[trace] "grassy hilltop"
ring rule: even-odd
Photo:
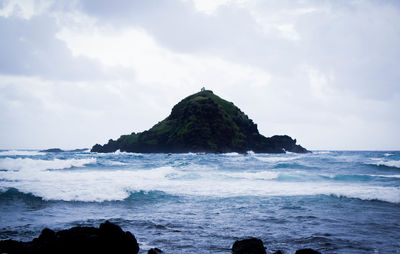
[[[111,140],[106,144],[102,146],[97,144],[92,148],[91,152],[113,152],[117,150],[129,152],[154,153],[210,152],[212,153],[231,152],[238,152],[242,153],[251,150],[255,152],[272,153],[281,153],[286,151],[297,152],[308,152],[302,146],[296,145],[296,141],[288,136],[274,136],[269,139],[258,133],[257,125],[245,114],[231,102],[229,102],[219,97],[209,90],[205,90],[194,94],[187,97],[173,107],[171,114],[165,119],[146,131],[122,136],[116,140]]]

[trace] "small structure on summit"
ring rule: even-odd
[[[204,86],[203,88],[202,86],[201,91],[202,92],[206,90]]]

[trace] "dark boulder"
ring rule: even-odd
[[[317,251],[310,248],[304,248],[306,249],[301,249],[297,250],[295,254],[321,254],[321,253]]]
[[[128,231],[124,232],[120,227],[107,221],[99,226],[101,228],[87,227],[74,227],[67,230],[63,230],[56,232],[49,229],[44,229],[38,238],[33,239],[31,242],[19,242],[11,240],[0,241],[0,253],[7,253],[11,254],[16,253],[44,254],[51,253],[59,253],[63,254],[72,253],[82,254],[93,253],[99,254],[106,253],[137,254],[139,250],[138,244],[134,236]]]
[[[232,254],[266,254],[266,251],[262,241],[260,239],[254,238],[248,238],[250,239],[239,240],[235,241],[235,242],[232,247]]]
[[[148,253],[149,254],[162,254],[163,252],[163,251],[157,248],[153,248],[149,250]]]

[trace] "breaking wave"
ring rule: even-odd
[[[366,164],[378,166],[382,166],[396,168],[400,168],[400,161],[398,160],[385,160],[377,158],[373,158],[371,161],[366,163]]]
[[[27,150],[8,150],[4,151],[0,151],[0,156],[33,156],[44,155],[45,153],[37,151]]]
[[[59,159],[48,160],[25,158],[4,158],[0,160],[0,168],[4,170],[17,171],[31,170],[29,171],[38,170],[42,170],[63,169],[67,169],[73,167],[81,167],[88,164],[92,164],[96,163],[96,158],[74,159],[65,159],[67,160]]]

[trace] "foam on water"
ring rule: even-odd
[[[367,164],[379,166],[384,166],[391,167],[400,168],[400,161],[398,160],[387,160],[379,158],[372,158],[371,161],[366,163]]]
[[[55,165],[45,165],[40,162],[39,171],[26,170],[26,163],[21,167],[18,163],[14,168],[25,169],[18,172],[0,172],[1,179],[6,180],[2,182],[3,188],[15,188],[26,193],[31,193],[47,200],[84,201],[94,201],[98,202],[110,200],[124,200],[134,191],[162,191],[169,194],[178,195],[194,195],[223,197],[246,196],[285,196],[308,195],[336,195],[370,200],[375,199],[396,203],[400,203],[400,189],[395,187],[376,186],[365,184],[316,181],[294,182],[282,182],[275,179],[280,173],[270,171],[252,172],[232,172],[216,170],[210,170],[206,171],[198,170],[194,172],[182,170],[170,166],[149,169],[113,170],[70,170],[54,171],[42,170],[46,168],[54,168]],[[73,165],[83,165],[96,161],[92,159],[85,160],[70,160],[63,162],[56,160],[51,162],[62,168]],[[29,165],[38,165],[29,160]]]
[[[33,156],[44,155],[45,153],[37,151],[29,150],[8,150],[4,151],[0,151],[0,156]]]
[[[87,164],[96,163],[96,158],[76,159],[71,159],[63,160],[59,159],[47,160],[36,159],[26,158],[4,158],[0,160],[0,168],[2,169],[14,171],[35,171],[40,170],[61,169],[65,169],[73,167],[81,167]]]
[[[265,162],[274,163],[286,162],[296,160],[308,155],[304,155],[289,153],[285,154],[279,155],[259,154],[255,154],[253,155],[257,160]]]

